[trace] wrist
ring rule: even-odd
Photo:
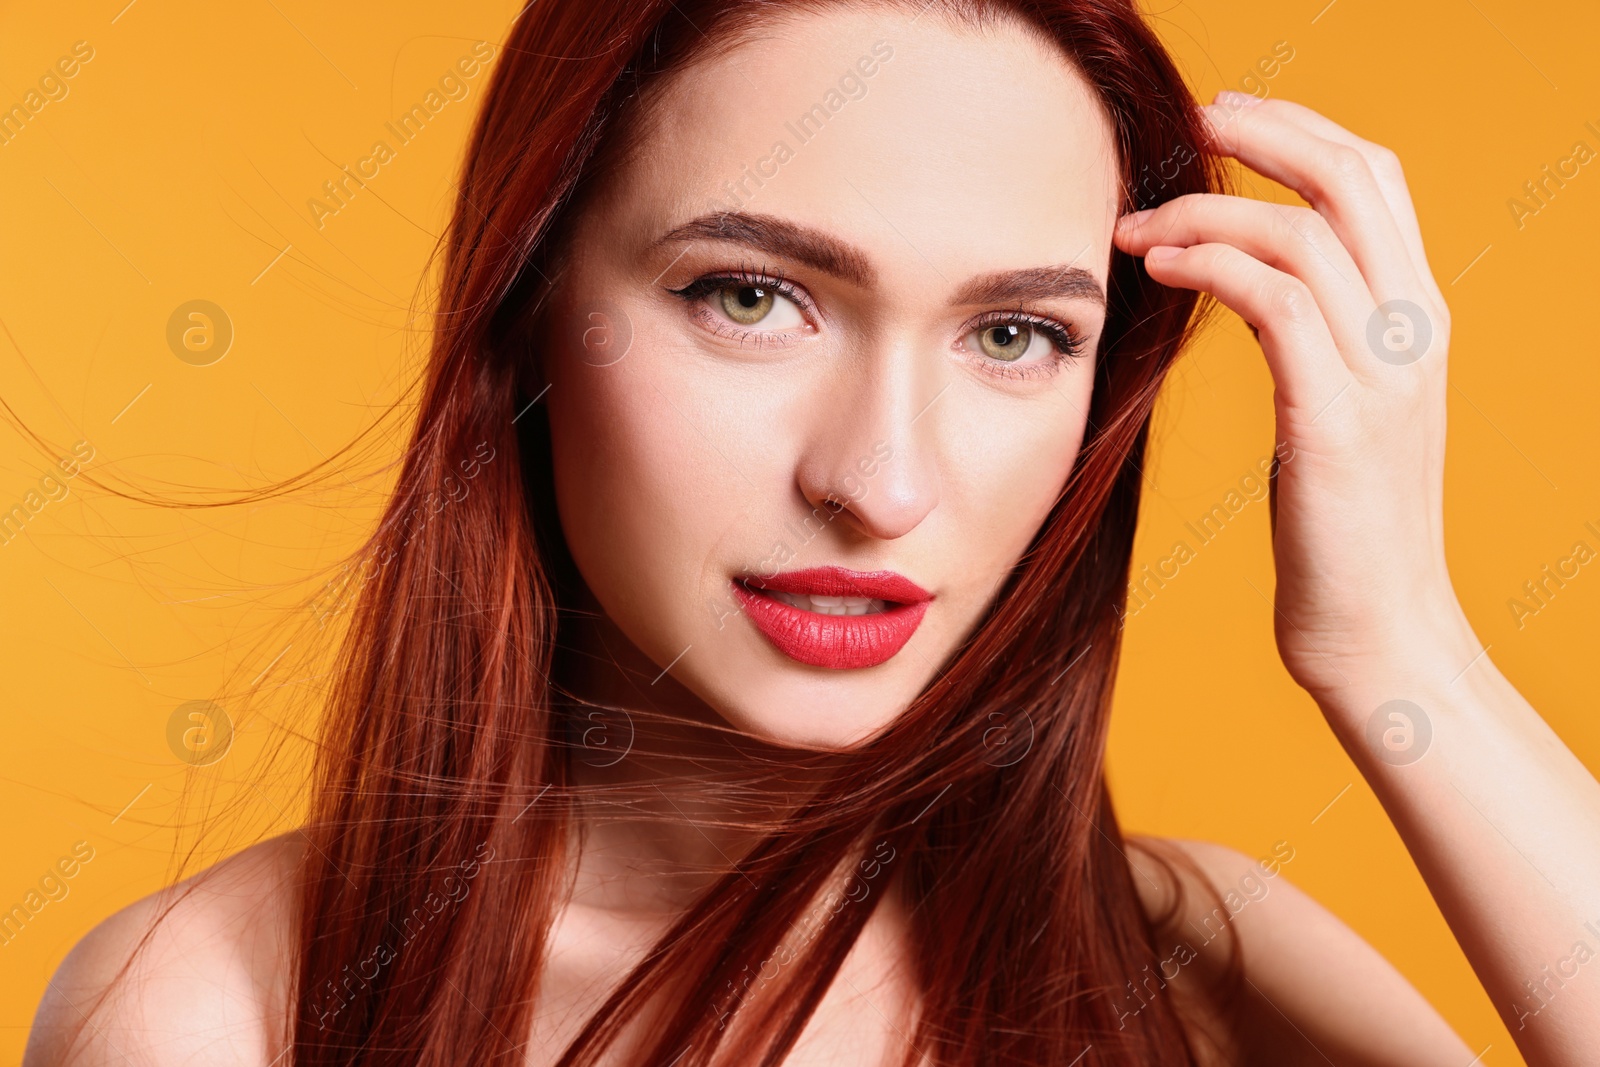
[[[1383,638],[1360,643],[1367,651],[1340,659],[1336,675],[1326,685],[1305,687],[1333,726],[1342,733],[1351,727],[1363,729],[1376,707],[1395,699],[1438,701],[1476,689],[1477,679],[1495,669],[1454,595],[1426,600],[1401,617],[1392,618]]]

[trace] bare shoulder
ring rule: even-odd
[[[1163,979],[1194,1016],[1212,1024],[1206,1028],[1224,1062],[1251,1064],[1350,1064],[1365,1067],[1461,1067],[1473,1054],[1436,1011],[1397,970],[1351,928],[1290,882],[1283,869],[1294,860],[1294,847],[1283,841],[1258,858],[1209,842],[1150,837],[1130,838],[1129,859],[1145,910],[1163,932],[1157,946],[1168,951],[1162,965]]]
[[[293,873],[304,843],[297,831],[264,840],[184,880],[129,905],[102,921],[77,943],[57,969],[37,1010],[23,1063],[24,1067],[85,1067],[136,1062],[262,1066],[281,1052],[290,976],[289,959],[293,921]]]

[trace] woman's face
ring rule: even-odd
[[[605,615],[646,658],[736,727],[780,743],[848,748],[887,726],[931,682],[989,605],[1061,491],[1085,431],[1118,198],[1113,130],[1090,86],[1058,54],[1016,25],[980,31],[886,8],[861,6],[773,22],[754,43],[717,51],[653,100],[639,149],[589,204],[574,234],[543,354],[559,516],[576,565]]]

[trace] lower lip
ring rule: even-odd
[[[751,590],[735,579],[731,586],[754,625],[780,652],[801,663],[831,669],[851,669],[875,666],[892,658],[909,640],[925,614],[929,601],[895,605],[882,612],[851,616],[827,615],[798,608]]]

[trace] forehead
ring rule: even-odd
[[[862,242],[892,275],[898,262],[910,272],[943,277],[953,285],[981,269],[1073,261],[1103,276],[1120,194],[1111,122],[1092,87],[1058,50],[1011,19],[981,29],[884,7],[854,5],[775,18],[742,43],[713,53],[671,80],[651,103],[636,152],[622,175],[627,194],[614,202],[630,221],[655,232],[715,209],[757,211],[832,230]]]

